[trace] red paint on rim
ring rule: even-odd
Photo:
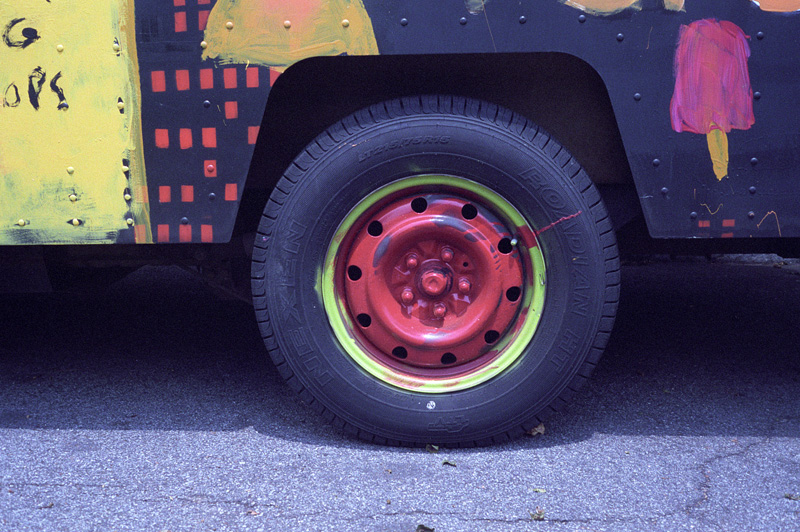
[[[513,241],[515,235],[497,218],[479,203],[455,194],[412,195],[406,190],[386,198],[378,207],[368,210],[352,227],[344,237],[336,268],[336,296],[342,300],[353,327],[351,334],[359,340],[367,353],[381,363],[404,373],[422,377],[441,378],[467,374],[492,362],[501,352],[494,346],[525,315],[521,310],[522,297],[508,297],[509,289],[524,290],[526,270],[530,271],[530,261],[514,246],[510,252],[502,252],[501,241]],[[355,280],[345,273],[353,266],[363,274]],[[524,245],[535,246],[535,238],[522,237]],[[354,317],[368,315],[370,324],[366,326]],[[422,197],[426,200],[424,210],[419,210],[422,202],[413,200]]]

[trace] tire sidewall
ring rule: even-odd
[[[567,388],[583,364],[598,330],[605,290],[603,251],[591,208],[570,176],[558,165],[552,151],[559,148],[542,132],[527,138],[497,124],[463,116],[422,116],[387,121],[349,134],[347,140],[315,159],[308,150],[297,162],[307,167],[287,198],[275,223],[266,259],[267,307],[281,351],[297,378],[325,408],[349,424],[390,440],[440,442],[476,440],[536,422],[535,414],[544,410]],[[367,374],[345,353],[334,336],[322,302],[320,282],[324,260],[332,238],[344,218],[360,200],[382,186],[403,178],[422,174],[439,174],[467,178],[495,191],[515,207],[537,232],[546,267],[546,289],[543,313],[531,343],[513,366],[493,379],[469,389],[447,393],[417,393],[392,387]]]

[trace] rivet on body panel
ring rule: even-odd
[[[585,15],[581,14],[580,16],[579,14],[578,21],[581,23],[585,23],[586,19],[587,20]]]
[[[287,20],[285,20],[283,24],[284,28],[289,29],[291,28],[291,21]]]
[[[68,197],[71,202],[75,202],[78,200],[78,196],[74,193],[73,193],[68,196]]]
[[[755,194],[756,192],[757,191],[755,186],[752,186],[748,188],[750,194]]]
[[[761,97],[761,93],[757,91],[755,92],[754,92],[753,96],[755,100],[759,100]]]
[[[205,100],[203,103],[203,105],[205,108],[209,108],[211,106],[211,102],[209,100]]]
[[[225,27],[229,30],[233,29],[234,25],[235,24],[231,21],[227,21],[225,25]]]
[[[124,111],[125,105],[121,98],[118,98],[117,107],[121,113]]]
[[[698,215],[696,211],[695,213],[694,211],[690,213],[690,218],[694,220],[695,219],[699,216]]]
[[[207,164],[206,170],[210,173],[214,172],[215,168],[215,166],[211,164],[209,164],[208,166]]]
[[[409,21],[408,20],[407,18],[403,18],[400,20],[400,24],[403,26],[407,26]]]
[[[633,97],[635,101],[640,101],[642,97],[642,95],[638,92],[634,94]]]
[[[132,226],[134,224],[134,220],[131,218],[127,218],[126,221],[127,225]]]
[[[665,196],[667,196],[669,192],[668,188],[667,187],[663,187],[661,190],[661,194]]]
[[[527,22],[527,18],[524,16],[520,16],[519,19],[519,23],[521,24],[525,24]]]
[[[130,169],[129,168],[127,165],[123,165],[121,168],[121,169],[123,172],[124,173],[128,173]]]
[[[73,174],[75,170],[74,167],[70,166],[69,165],[66,170],[68,174]]]
[[[132,197],[130,193],[125,193],[123,197],[124,197],[125,201],[131,201]]]
[[[23,227],[28,224],[27,223],[26,220],[23,219],[19,219],[17,223],[18,226]]]
[[[206,49],[208,45],[206,41],[201,41],[200,46],[202,49]]]
[[[215,193],[209,193],[208,198],[211,202],[212,201],[216,199],[216,197]]]
[[[119,52],[121,49],[120,45],[118,43],[114,43],[112,47],[115,52]]]
[[[758,40],[761,40],[765,37],[764,32],[760,31],[758,32],[757,32],[756,36]]]
[[[347,19],[344,19],[341,21],[341,25],[346,28],[349,27],[350,23],[351,22]]]
[[[189,221],[187,217],[182,217],[180,221],[181,224],[186,225],[190,222]]]
[[[622,42],[624,39],[624,35],[622,33],[618,33],[616,37],[616,39],[618,42]]]
[[[660,159],[656,158],[654,159],[653,159],[652,163],[654,167],[658,167],[661,163]]]
[[[74,218],[68,223],[70,223],[74,226],[79,226],[83,223],[82,222],[80,219]]]
[[[758,159],[754,157],[750,159],[750,161],[751,165],[755,166],[758,162]]]
[[[459,21],[460,24],[462,25],[466,25],[467,23],[467,19],[465,17],[461,17]]]
[[[755,217],[755,213],[753,211],[749,211],[747,216],[749,217],[747,218],[753,219]]]
[[[56,47],[56,49],[59,53],[64,51],[64,46],[62,44],[58,44]]]

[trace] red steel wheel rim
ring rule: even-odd
[[[342,241],[343,260],[337,260],[336,295],[349,316],[353,334],[374,360],[401,373],[425,379],[445,378],[467,374],[492,362],[499,354],[496,344],[514,325],[519,316],[529,263],[525,262],[512,232],[486,205],[457,189],[446,193],[424,194],[402,190],[383,198],[379,205],[367,211],[350,227]]]

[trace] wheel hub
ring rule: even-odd
[[[453,274],[452,270],[444,264],[438,261],[430,261],[420,270],[415,279],[415,283],[419,291],[425,294],[430,298],[435,299],[450,291],[452,284]]]

